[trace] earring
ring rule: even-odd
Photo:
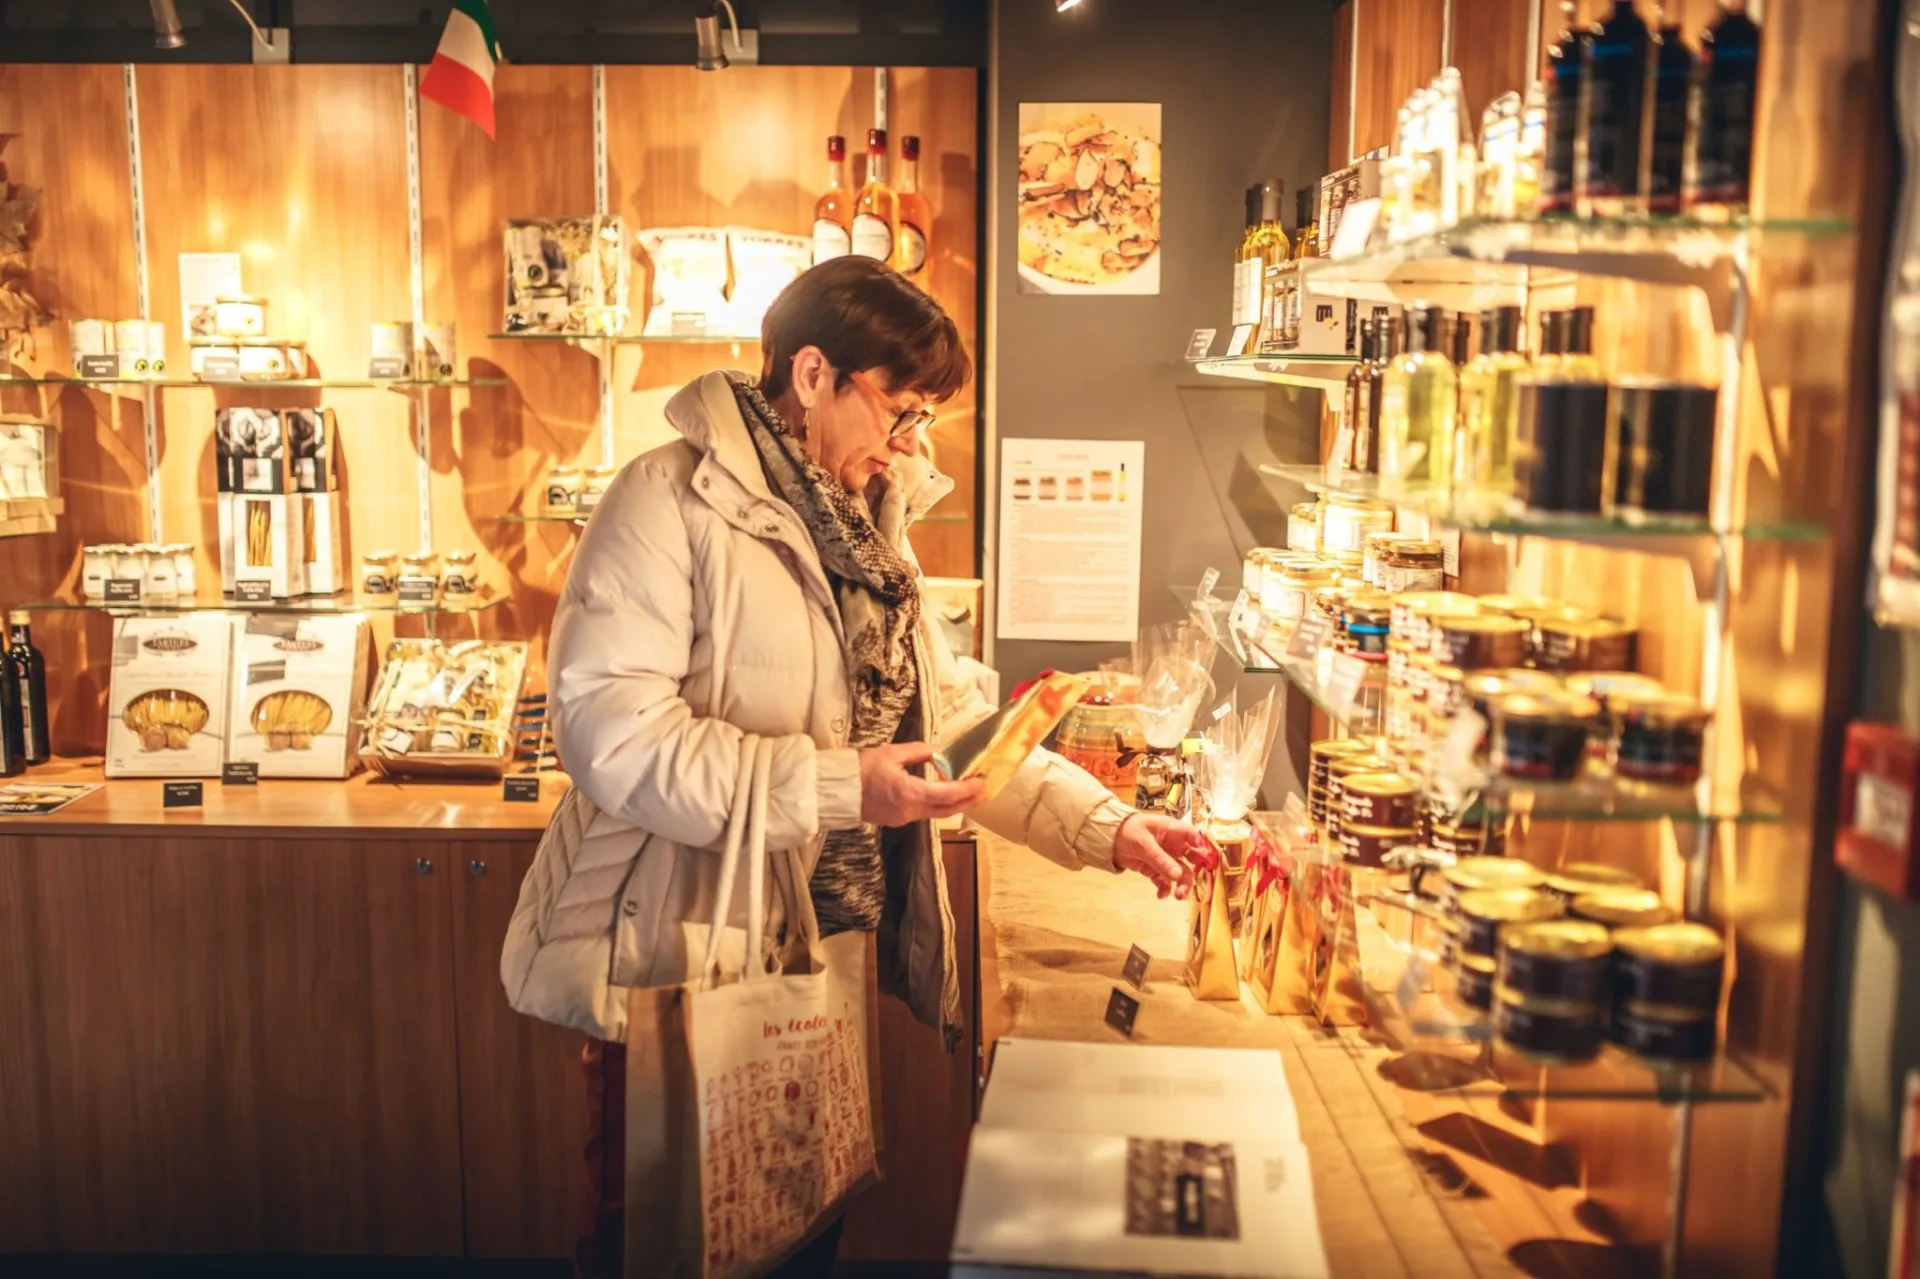
[[[809,437],[811,425],[811,407],[804,407],[798,433],[800,439],[804,441]]]

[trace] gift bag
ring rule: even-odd
[[[1238,1000],[1239,988],[1228,909],[1224,865],[1217,859],[1214,865],[1196,872],[1192,897],[1186,977],[1194,997],[1201,1000]]]
[[[1351,874],[1345,865],[1329,863],[1319,867],[1312,898],[1315,924],[1312,954],[1312,1008],[1321,1023],[1330,1026],[1366,1025],[1369,1019],[1360,974],[1356,910]]]
[[[764,850],[771,743],[750,738],[726,840],[709,945],[699,979],[677,987],[633,990],[629,1002],[627,1095],[626,1274],[629,1279],[724,1279],[764,1275],[837,1218],[847,1200],[879,1177],[871,1054],[872,938],[866,933],[845,933],[822,941],[797,853]],[[722,981],[719,950],[741,861],[747,868],[748,961],[737,980]],[[777,973],[758,961],[770,859],[793,934]]]

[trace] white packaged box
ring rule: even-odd
[[[356,766],[369,654],[369,624],[364,615],[348,614],[305,617],[257,613],[246,617],[236,629],[227,741],[227,760],[257,764],[259,777],[345,778]]]
[[[109,777],[217,777],[223,763],[229,669],[234,619],[224,614],[208,612],[161,617],[128,617],[115,620],[107,723],[105,773]]]
[[[113,345],[120,359],[122,377],[160,377],[164,375],[166,364],[165,328],[163,323],[136,319],[115,321]]]
[[[454,379],[457,375],[457,326],[452,323],[439,324],[425,324],[416,331],[416,374],[423,379]]]
[[[1308,286],[1298,290],[1298,343],[1290,349],[1293,354],[1323,356],[1358,356],[1357,334],[1352,326],[1356,305],[1351,299],[1321,293]]]
[[[236,597],[246,599],[248,583],[263,582],[271,599],[287,599],[308,593],[306,574],[305,513],[302,508],[302,495],[238,493],[222,495],[222,500],[231,506],[230,523],[221,525],[224,533],[230,526],[232,546],[223,545],[223,554],[231,552]]]
[[[292,499],[300,510],[302,543],[304,554],[304,594],[329,597],[349,589],[348,566],[345,558],[343,529],[345,514],[340,494],[333,492],[303,493]]]

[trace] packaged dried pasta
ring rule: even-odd
[[[424,639],[394,639],[390,645],[365,717],[360,753],[370,766],[387,775],[496,779],[504,775],[514,755],[513,719],[525,674],[528,647],[524,642],[476,640],[450,644]]]
[[[758,338],[767,309],[780,292],[812,264],[812,239],[733,225],[726,230],[732,280],[725,329],[728,335]]]
[[[365,617],[353,614],[300,617],[276,613],[246,616],[236,632],[228,737],[228,760],[255,763],[260,777],[345,778],[355,767],[366,681],[369,625]]]
[[[646,336],[723,336],[729,328],[727,295],[729,272],[726,230],[712,227],[671,227],[642,230],[637,237],[650,263],[651,279],[649,306],[643,331]]]
[[[625,331],[630,271],[624,222],[617,216],[586,215],[509,221],[503,234],[506,264],[505,331],[611,335]]]
[[[160,617],[124,617],[114,622],[104,773],[109,777],[217,777],[222,766],[233,618],[210,612]]]

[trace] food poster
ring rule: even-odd
[[[1020,107],[1017,187],[1019,291],[1023,293],[1151,295],[1160,293],[1161,193],[1161,105],[1156,103],[1022,103]]]
[[[998,636],[1005,639],[1120,642],[1134,640],[1139,626],[1144,441],[1055,440],[1010,438],[1000,442],[999,568],[996,624]]]

